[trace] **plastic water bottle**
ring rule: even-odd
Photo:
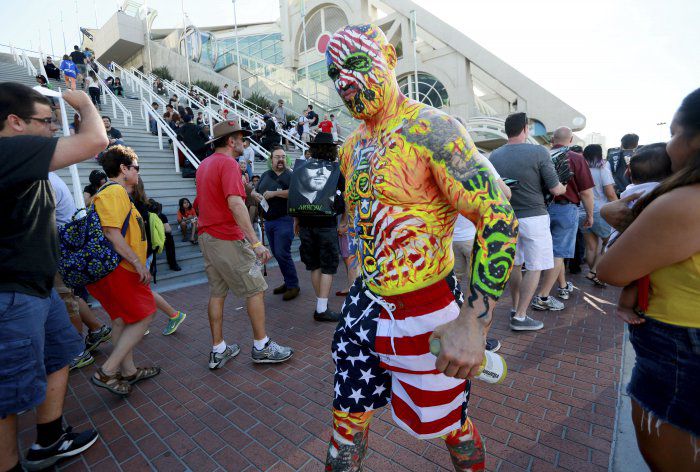
[[[478,375],[473,378],[494,384],[503,382],[507,375],[507,365],[504,358],[498,354],[488,351],[484,351],[484,357],[480,366]],[[441,349],[441,344],[439,339],[435,338],[430,341],[430,352],[437,357],[440,353]]]
[[[255,261],[251,267],[249,271],[249,275],[254,276],[262,273],[263,268],[263,264],[261,260],[256,257]]]

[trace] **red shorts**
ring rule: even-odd
[[[127,324],[136,323],[156,312],[156,304],[150,286],[140,283],[138,274],[130,271],[119,265],[115,270],[102,279],[86,287],[90,294],[98,300],[109,315],[112,320],[120,318]]]

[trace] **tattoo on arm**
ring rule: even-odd
[[[484,303],[484,311],[478,315],[485,323],[490,324],[490,312],[496,301],[502,294],[513,266],[515,247],[518,232],[516,219],[510,204],[503,197],[493,177],[486,167],[479,161],[478,152],[471,140],[453,118],[431,109],[425,109],[420,115],[417,123],[409,127],[405,135],[407,140],[429,150],[432,154],[433,161],[444,168],[448,181],[440,183],[448,192],[450,197],[459,197],[461,201],[455,205],[462,211],[467,207],[480,216],[475,224],[477,230],[472,257],[470,285],[467,301],[472,308],[479,298]]]

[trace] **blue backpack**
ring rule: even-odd
[[[81,210],[74,215],[72,220],[58,229],[59,253],[58,270],[66,286],[72,288],[83,287],[98,281],[116,269],[122,258],[115,250],[112,244],[104,234],[98,214],[93,204],[86,211],[86,215],[80,219],[75,217]],[[131,214],[130,210],[122,226],[121,233],[124,237],[128,229]],[[111,185],[119,185],[114,183],[108,183],[100,189],[100,191]]]

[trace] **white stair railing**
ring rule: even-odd
[[[160,149],[164,150],[163,138],[163,134],[167,135],[172,141],[175,171],[180,172],[179,156],[178,151],[182,152],[183,156],[195,167],[195,169],[199,167],[200,161],[185,144],[180,141],[175,132],[165,120],[162,115],[153,108],[151,103],[156,102],[164,106],[165,102],[161,97],[154,93],[152,89],[147,82],[142,81],[130,72],[113,63],[114,70],[119,72],[122,85],[126,84],[130,87],[133,87],[133,92],[138,92],[141,104],[141,112],[146,122],[145,126],[147,131],[152,131],[150,128],[150,120],[153,119],[156,123],[156,130]],[[100,71],[105,67],[98,63]]]
[[[97,72],[98,81],[101,87],[102,101],[106,103],[106,97],[110,97],[114,117],[118,117],[117,108],[122,114],[125,126],[133,125],[133,117],[131,111],[126,108],[117,98],[113,91],[108,87],[104,79],[108,76],[112,75],[108,69],[107,69],[101,64],[95,60],[94,62],[98,65],[98,74]]]

